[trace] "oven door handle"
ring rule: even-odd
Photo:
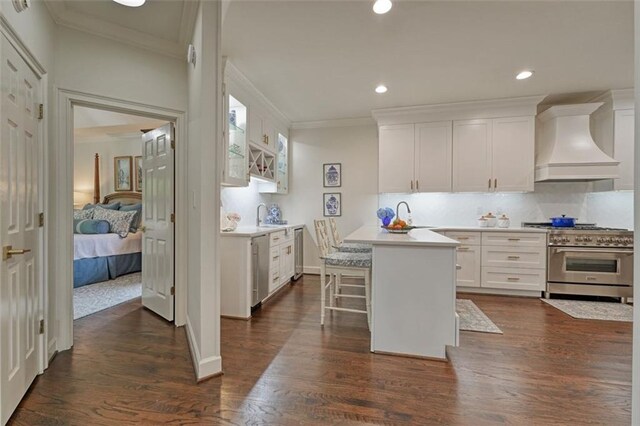
[[[606,253],[620,254],[633,255],[633,249],[627,250],[622,249],[622,250],[598,249],[581,249],[559,248],[553,248],[554,251],[559,253],[566,252],[592,253],[597,254],[608,254]]]

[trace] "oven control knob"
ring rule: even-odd
[[[602,243],[604,242],[604,238],[602,237],[598,237],[596,241],[598,243]]]
[[[576,242],[581,242],[583,241],[583,237],[579,236],[578,235],[575,239]]]
[[[585,241],[590,242],[594,239],[593,238],[589,236],[585,236],[587,237],[584,237]]]

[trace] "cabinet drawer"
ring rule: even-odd
[[[544,291],[546,284],[546,271],[543,269],[519,269],[509,268],[483,267],[482,272],[482,276],[481,287],[486,288],[508,289],[521,290]]]
[[[547,237],[546,233],[528,233],[494,232],[482,232],[482,245],[501,246],[515,246],[538,247],[546,247],[547,241]]]
[[[280,244],[285,240],[286,236],[285,234],[285,230],[279,230],[281,231],[276,231],[271,233],[270,236],[270,246],[272,247],[276,246]]]
[[[445,236],[460,242],[461,244],[466,245],[481,245],[481,233],[479,232],[450,231],[446,231],[444,234]]]
[[[460,245],[457,249],[457,265],[460,269],[457,269],[457,286],[470,287],[480,287],[481,263],[481,250],[479,246]]]
[[[546,269],[546,248],[507,246],[502,247],[498,246],[486,246],[482,245],[482,267],[498,267],[529,268]]]

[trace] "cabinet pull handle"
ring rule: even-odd
[[[278,259],[280,257],[278,256],[274,256],[273,259],[274,260]]]
[[[520,256],[511,255],[507,257],[509,260],[516,260],[520,259]]]
[[[469,247],[458,247],[458,251],[468,251],[469,249]]]
[[[508,277],[507,280],[510,281],[518,281],[521,279],[518,277]]]
[[[415,190],[414,189],[413,180],[411,180],[410,187],[411,187],[411,191]]]
[[[280,277],[278,276],[274,277],[273,280],[274,282],[278,280],[279,280]]]
[[[277,241],[281,238],[278,237],[274,237],[274,241]]]
[[[416,180],[416,190],[419,191],[419,182],[420,181]]]
[[[456,238],[459,240],[467,240],[470,238],[468,237],[461,236]]]
[[[520,238],[508,238],[508,241],[520,241]]]
[[[491,190],[491,178],[489,178],[488,181],[488,189]]]
[[[268,145],[268,137],[267,135],[263,135],[263,143]]]
[[[494,190],[497,190],[497,185],[498,187],[497,182],[497,178],[495,178],[494,181]]]

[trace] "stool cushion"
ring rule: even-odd
[[[352,253],[372,253],[372,246],[367,244],[355,243],[344,243],[340,246],[337,246],[336,249],[341,252]]]
[[[351,267],[358,268],[370,268],[372,263],[372,259],[371,254],[365,253],[355,253],[339,252],[335,252],[330,254],[324,258],[325,264],[331,266]]]

